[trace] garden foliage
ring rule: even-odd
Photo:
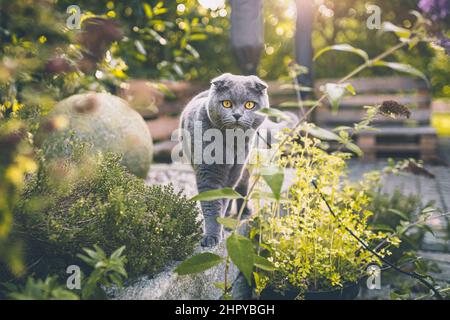
[[[295,176],[286,195],[288,200],[281,203],[260,200],[256,209],[259,213],[252,235],[259,241],[260,254],[266,256],[277,269],[266,280],[262,273],[257,279],[276,289],[293,287],[303,291],[327,291],[357,282],[364,276],[368,265],[380,263],[370,252],[362,250],[359,242],[349,234],[345,228],[350,229],[367,244],[373,244],[382,241],[387,234],[369,229],[368,220],[373,214],[368,208],[372,199],[365,191],[373,184],[361,182],[365,188],[348,180],[345,160],[349,154],[341,153],[330,154],[319,148],[320,140],[306,136],[297,141],[293,137],[286,136],[288,140],[279,151],[280,157],[278,164],[280,168],[293,168]],[[337,213],[337,218],[332,215],[321,195],[326,197],[332,210]],[[388,241],[396,247],[399,243],[398,238],[393,237]],[[388,248],[383,248],[382,256],[390,254]],[[257,292],[262,289],[257,283]]]
[[[171,186],[146,186],[142,180],[129,173],[120,164],[120,158],[111,154],[90,159],[83,155],[76,163],[65,160],[56,161],[51,164],[42,165],[36,175],[31,177],[25,189],[21,200],[15,211],[16,219],[16,234],[25,238],[27,245],[27,251],[30,261],[41,256],[50,257],[66,257],[70,260],[85,247],[100,245],[108,254],[120,246],[126,246],[124,253],[128,258],[127,269],[130,275],[153,274],[160,270],[170,261],[182,259],[192,252],[199,239],[199,224],[196,220],[199,214],[195,202],[189,201],[179,193],[175,192]]]
[[[108,298],[104,290],[115,286],[122,286],[124,279],[128,276],[124,266],[127,258],[123,255],[124,245],[116,250],[108,257],[99,246],[94,246],[94,250],[85,248],[83,250],[86,255],[80,253],[77,257],[86,264],[90,270],[88,275],[78,274],[79,288],[75,286],[70,289],[66,286],[61,285],[56,276],[47,276],[44,280],[28,277],[24,285],[9,283],[4,285],[8,291],[7,297],[14,300],[56,300],[103,299]]]

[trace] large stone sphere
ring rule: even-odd
[[[91,152],[113,152],[123,156],[123,164],[131,172],[140,177],[145,178],[148,172],[152,159],[153,146],[152,139],[145,121],[137,112],[130,108],[125,100],[107,93],[86,93],[71,96],[58,103],[51,112],[41,126],[36,135],[36,142],[41,145],[46,159],[50,160],[62,157],[70,157],[73,151],[74,142],[80,142],[89,147]]]

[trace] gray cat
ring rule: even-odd
[[[196,175],[197,186],[199,192],[229,187],[234,188],[242,195],[246,195],[248,186],[248,173],[243,170],[256,129],[262,124],[266,117],[255,112],[269,106],[267,91],[267,84],[255,76],[240,76],[227,73],[212,80],[210,89],[199,94],[190,101],[181,115],[181,131],[189,135],[188,139],[182,137],[183,150],[192,164]],[[201,205],[205,223],[204,236],[200,245],[209,247],[217,245],[222,237],[222,228],[216,219],[225,215],[230,211],[230,200],[222,199],[223,200],[202,201]],[[203,152],[210,148],[211,140],[220,146],[210,153],[213,160],[200,157],[194,152],[196,148]],[[210,132],[210,139],[206,138],[207,134],[201,136],[195,135],[195,131]],[[245,208],[243,212],[244,216],[250,214],[249,209]],[[238,211],[243,202],[238,201]]]

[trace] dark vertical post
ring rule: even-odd
[[[263,8],[263,0],[231,0],[231,44],[239,66],[243,73],[247,75],[251,74],[256,75],[262,49],[264,45]]]
[[[309,72],[305,74],[300,75],[298,79],[301,86],[312,86],[312,32],[314,15],[313,2],[312,0],[296,0],[297,14],[295,41],[295,47],[296,61],[299,65],[307,67]]]

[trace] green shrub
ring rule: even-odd
[[[85,247],[100,246],[109,254],[122,245],[127,246],[124,254],[128,257],[127,269],[130,275],[152,274],[160,270],[169,261],[182,259],[192,252],[199,239],[200,233],[199,222],[195,220],[199,214],[196,204],[173,190],[172,186],[146,186],[142,180],[129,173],[121,166],[119,157],[109,154],[92,159],[80,156],[78,160],[74,159],[45,164],[35,176],[31,178],[22,196],[21,204],[16,208],[15,232],[27,240],[29,256],[36,260],[42,257],[53,257],[66,263]]]
[[[92,249],[84,248],[85,254],[77,254],[78,258],[84,262],[90,269],[88,275],[80,274],[80,287],[68,290],[67,285],[63,286],[56,276],[47,276],[44,280],[40,279],[36,279],[30,276],[26,280],[18,281],[20,283],[10,282],[3,284],[6,290],[6,297],[13,300],[86,300],[90,299],[94,300],[105,299],[109,298],[104,290],[113,286],[119,287],[123,286],[123,280],[128,276],[124,266],[126,259],[122,254],[125,248],[124,246],[117,249],[108,257],[100,247],[96,246]]]

